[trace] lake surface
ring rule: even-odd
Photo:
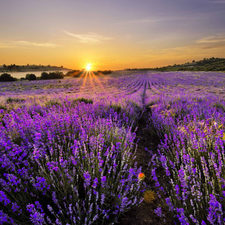
[[[19,72],[5,72],[11,75],[13,77],[18,79],[23,78],[27,77],[26,76],[26,74],[34,74],[37,76],[35,77],[40,77],[42,72],[46,72],[48,73],[52,72],[56,72],[56,70],[52,70],[54,71],[35,71]],[[63,74],[65,74],[70,70],[57,70],[58,73],[59,72],[63,72]],[[1,75],[3,72],[0,73],[0,74]]]

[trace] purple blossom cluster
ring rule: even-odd
[[[89,104],[79,101],[75,103],[67,99],[60,99],[60,105],[47,106],[27,105],[4,112],[0,124],[0,224],[8,223],[15,224],[96,224],[109,224],[115,222],[119,218],[120,214],[139,204],[142,200],[141,194],[144,187],[144,182],[138,182],[137,176],[142,170],[134,165],[134,161],[136,148],[134,128],[132,122],[127,113],[115,111],[113,107],[101,103]]]
[[[186,96],[181,94],[179,97],[171,96],[159,100],[150,106],[151,112],[149,119],[149,128],[156,130],[161,140],[159,145],[157,154],[153,155],[152,160],[152,177],[158,190],[158,194],[166,197],[164,201],[169,208],[168,213],[174,217],[174,221],[179,221],[180,224],[224,224],[225,216],[225,210],[224,206],[225,200],[224,192],[225,184],[225,153],[224,149],[225,133],[225,116],[224,112],[225,103],[222,98],[212,95],[198,97],[190,95]],[[163,168],[163,180],[158,178]]]
[[[121,214],[133,207],[139,205],[142,200],[141,193],[145,185],[138,181],[138,175],[142,170],[134,165],[136,148],[135,133],[138,120],[146,110],[150,112],[149,116],[148,127],[150,131],[154,128],[161,141],[157,154],[152,154],[151,173],[160,197],[163,202],[162,206],[155,209],[156,214],[164,219],[170,213],[177,224],[223,224],[225,208],[225,177],[225,155],[224,151],[225,131],[225,106],[224,97],[225,75],[221,73],[187,72],[167,73],[153,72],[138,72],[133,74],[125,74],[99,77],[83,77],[76,79],[70,79],[28,82],[20,81],[15,83],[5,82],[0,84],[0,220],[0,224],[113,224]],[[166,203],[168,207],[168,214],[163,207]],[[164,171],[163,180],[160,171]]]

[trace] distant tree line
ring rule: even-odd
[[[52,72],[48,73],[46,72],[42,72],[40,79],[46,80],[47,79],[63,79],[64,78],[64,74],[61,72]]]
[[[43,68],[45,67],[42,65],[28,65],[30,64],[24,65],[19,65],[13,64],[9,65],[3,64],[3,69],[9,71],[21,71],[25,69],[26,68],[32,69],[33,70]]]
[[[213,57],[211,58],[204,58],[203,60],[197,61],[193,60],[192,62],[188,62],[184,64],[178,64],[170,65],[162,67],[150,68],[128,68],[124,70],[131,71],[138,70],[142,71],[146,70],[163,71],[225,71],[225,58],[217,58]]]
[[[2,72],[15,71],[19,72],[26,71],[38,71],[43,70],[41,71],[45,70],[49,71],[50,70],[57,70],[65,68],[63,66],[57,67],[59,66],[44,65],[46,66],[39,64],[41,65],[28,65],[30,64],[24,65],[19,65],[13,64],[9,65],[3,64],[2,68],[0,65],[0,69]]]
[[[99,70],[96,72],[101,73],[107,75],[105,74],[110,74],[114,71],[109,70],[105,70],[103,71]]]
[[[34,74],[26,74],[26,77],[24,78],[19,79],[22,80],[30,80],[28,81],[35,80],[39,80],[56,79],[62,79],[64,78],[64,74],[61,72],[54,72],[46,73],[48,72],[43,72],[41,75],[41,77],[36,77],[36,75]],[[18,80],[17,78],[13,78],[10,74],[6,73],[3,73],[0,77],[0,82],[12,81],[16,81]]]
[[[79,70],[70,70],[72,71],[68,71],[65,76],[73,76],[78,73],[83,72]]]
[[[5,69],[10,70],[14,70],[12,69],[16,70],[19,69],[20,66],[14,64],[8,65],[8,66],[4,64],[3,67]]]

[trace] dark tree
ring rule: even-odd
[[[41,77],[41,79],[48,79],[48,73],[44,72],[42,72]]]
[[[0,76],[0,82],[10,81],[14,81],[17,80],[10,75],[11,74],[4,73]]]
[[[61,72],[50,72],[49,74],[45,72],[44,71],[41,75],[41,79],[63,79],[64,78],[64,74]]]
[[[34,74],[27,74],[26,77],[26,79],[30,81],[31,80],[36,80],[36,75]]]

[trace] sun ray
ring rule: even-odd
[[[104,92],[106,92],[105,88],[99,78],[92,72],[92,75],[97,84],[99,85]]]
[[[83,83],[81,87],[83,90],[84,90],[86,82],[88,75],[86,71],[84,71],[84,78]]]
[[[94,93],[96,94],[96,85],[94,85],[93,78],[93,74],[92,76],[93,72],[91,70],[90,73],[90,85]]]

